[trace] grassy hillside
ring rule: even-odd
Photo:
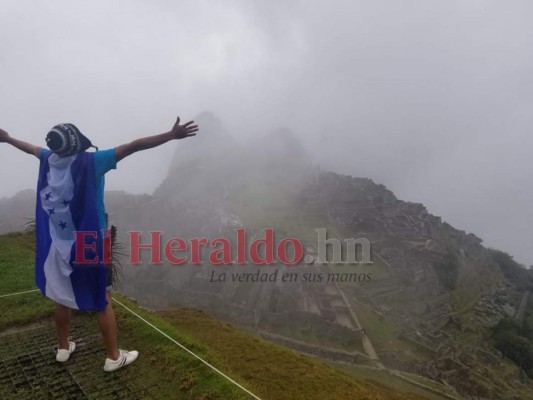
[[[34,280],[34,267],[33,263],[34,255],[34,239],[33,235],[17,233],[13,233],[0,236],[0,295],[35,289]],[[34,292],[30,294],[5,298],[0,299],[0,331],[9,327],[37,320],[50,314],[52,310],[53,304]]]
[[[73,329],[73,340],[79,344],[79,349],[65,366],[54,363],[51,347],[27,338],[53,343],[54,330],[49,322],[54,305],[37,292],[17,296],[0,298],[0,357],[4,369],[0,370],[0,393],[3,398],[46,398],[48,383],[45,378],[45,371],[51,372],[56,380],[63,375],[74,380],[77,389],[86,395],[71,398],[121,398],[120,390],[126,387],[133,393],[143,393],[137,398],[210,400],[215,399],[248,399],[248,395],[224,379],[117,304],[115,303],[122,347],[138,349],[141,355],[136,363],[111,375],[102,373],[104,354],[94,347],[100,346],[93,313],[81,312],[76,314]],[[141,309],[132,302],[119,296],[120,300],[171,336],[242,384],[263,399],[405,399],[424,398],[418,394],[400,392],[370,381],[356,378],[314,358],[306,357],[237,329],[195,309],[179,309],[153,313]],[[0,295],[33,289],[33,236],[28,234],[14,233],[0,236]],[[29,369],[21,360],[30,359],[37,365],[33,355],[38,349],[46,360],[31,379],[27,377]],[[98,381],[117,386],[106,395],[91,393]],[[27,380],[21,383],[16,382],[18,369],[23,370]]]

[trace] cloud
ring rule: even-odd
[[[533,39],[531,21],[533,5],[526,1],[501,2],[489,1],[292,1],[250,2],[244,0],[177,2],[114,1],[72,2],[63,0],[51,2],[4,1],[0,17],[0,73],[3,95],[0,99],[0,126],[18,137],[43,145],[47,129],[59,121],[74,121],[101,149],[169,129],[177,112],[187,119],[208,109],[221,119],[235,137],[253,140],[282,126],[293,129],[321,165],[345,173],[372,178],[393,190],[400,198],[425,203],[431,211],[461,229],[475,232],[489,244],[515,254],[519,261],[532,263],[533,218],[529,206],[533,199],[530,153],[533,137],[529,133],[533,105],[531,48]],[[136,193],[153,191],[167,172],[174,146],[168,145],[126,160],[108,178],[107,187]],[[1,197],[35,185],[36,160],[1,146],[0,157],[6,167],[0,173]]]

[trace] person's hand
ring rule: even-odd
[[[8,142],[7,141],[9,137],[9,134],[5,131],[1,129],[0,130],[0,143],[4,142]]]
[[[197,131],[199,130],[198,125],[191,125],[195,122],[194,121],[190,121],[182,125],[178,124],[180,123],[180,119],[181,118],[177,117],[177,120],[173,127],[171,131],[175,139],[181,139],[192,136],[195,136]]]

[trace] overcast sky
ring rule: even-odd
[[[432,212],[458,228],[478,234],[489,245],[511,252],[520,263],[533,264],[533,173],[531,168],[533,103],[533,1],[446,0],[284,1],[89,1],[56,0],[47,2],[3,0],[0,9],[0,127],[16,137],[43,145],[47,130],[58,122],[73,122],[103,150],[138,137],[169,130],[177,113],[187,119],[207,110],[214,112],[237,138],[259,136],[282,125],[295,130],[320,165],[349,175],[369,177],[393,190],[399,198],[424,203]],[[151,193],[167,172],[174,149],[174,143],[123,161],[117,170],[107,175],[107,188],[137,193]],[[0,197],[11,196],[21,189],[35,187],[38,161],[5,145],[0,146]]]

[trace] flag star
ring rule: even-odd
[[[71,202],[69,201],[65,199],[65,200],[62,201],[62,203],[65,207],[66,206]]]
[[[49,215],[55,214],[55,208],[51,208],[47,210],[49,211]]]
[[[52,195],[52,192],[48,192],[50,193],[46,193],[45,196],[45,200],[49,200]]]
[[[60,221],[59,225],[63,231],[67,226],[67,223],[63,221]]]

